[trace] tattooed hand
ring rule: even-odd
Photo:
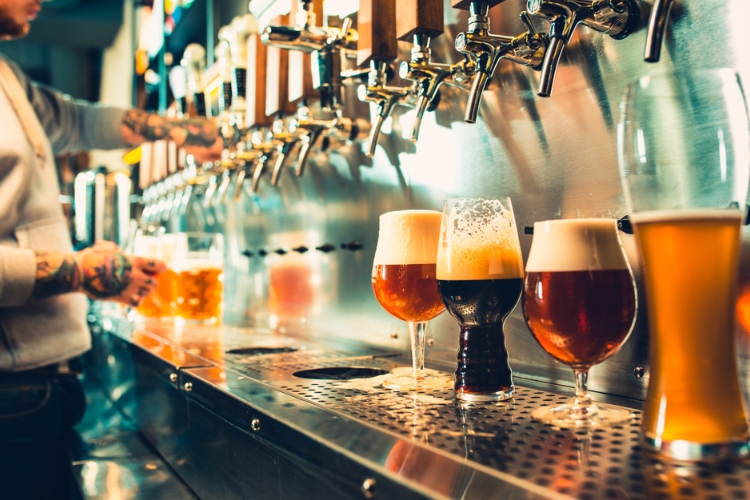
[[[193,155],[199,162],[216,160],[220,158],[223,147],[223,142],[216,124],[206,119],[190,119],[184,120],[170,119],[138,109],[133,109],[126,112],[123,118],[121,129],[124,138],[128,144],[135,146],[148,142],[159,140],[170,140],[175,142],[178,147],[183,147],[187,153]]]
[[[100,245],[72,254],[53,253],[49,254],[37,253],[37,275],[33,295],[37,299],[68,292],[82,292],[92,299],[121,302],[136,307],[156,286],[155,275],[166,270],[165,265],[159,261],[124,255],[115,244]]]

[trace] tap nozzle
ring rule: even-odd
[[[489,5],[485,1],[477,1],[470,4],[469,28],[467,32],[459,33],[455,42],[455,46],[458,51],[472,59],[475,65],[474,76],[466,107],[465,118],[466,123],[475,123],[482,95],[489,81],[492,77],[501,59],[508,59],[522,65],[529,66],[536,69],[541,65],[548,43],[547,35],[537,33],[525,14],[521,14],[521,19],[527,27],[527,31],[517,36],[497,35],[490,33]]]
[[[622,39],[629,35],[636,26],[639,16],[639,8],[634,0],[527,0],[527,8],[529,13],[547,18],[550,24],[549,37],[549,46],[545,54],[541,69],[540,82],[537,94],[542,97],[547,97],[551,95],[555,75],[562,53],[574,31],[579,24],[583,24],[595,30],[608,35],[615,39]]]
[[[383,124],[397,104],[413,105],[413,100],[417,93],[414,87],[390,87],[386,85],[387,63],[383,61],[371,61],[367,86],[359,86],[359,98],[363,101],[373,102],[377,104],[377,114],[374,126],[371,128],[366,155],[370,157],[374,156],[379,135]]]
[[[304,173],[308,158],[313,146],[324,131],[332,126],[333,121],[325,120],[299,119],[296,123],[297,130],[301,132],[299,141],[301,145],[295,170],[295,177],[301,177]]]
[[[430,37],[425,34],[415,34],[411,54],[411,60],[407,62],[402,62],[399,69],[399,73],[401,77],[415,82],[417,91],[416,112],[410,135],[411,142],[417,142],[423,116],[429,105],[434,102],[438,95],[440,87],[445,84],[468,89],[468,83],[474,73],[475,67],[474,62],[465,57],[462,61],[454,64],[435,63],[431,61]]]
[[[658,62],[660,58],[662,44],[664,36],[666,32],[666,27],[674,0],[655,0],[649,20],[644,57],[645,62]]]
[[[274,187],[278,185],[282,169],[289,155],[301,138],[299,133],[287,130],[283,121],[280,117],[274,124],[273,138],[277,143],[276,159],[274,163],[270,180],[270,184]]]

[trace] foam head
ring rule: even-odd
[[[479,280],[523,278],[523,264],[519,240],[510,200],[506,198],[502,200],[482,199],[453,199],[445,201],[437,262],[437,280]]]
[[[535,222],[533,240],[525,272],[553,272],[628,269],[628,264],[620,243],[616,219],[569,219]]]
[[[375,265],[432,264],[436,262],[438,241],[442,216],[440,212],[427,210],[405,210],[385,213],[381,215],[379,220],[380,224],[378,240],[374,261]]]

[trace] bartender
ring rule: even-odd
[[[59,189],[54,156],[67,151],[134,147],[146,141],[171,140],[201,161],[219,158],[223,146],[216,126],[207,120],[171,120],[140,110],[117,109],[75,100],[54,90],[32,82],[11,62],[0,56],[0,248],[0,498],[7,499],[76,498],[80,496],[64,442],[67,434],[83,415],[86,400],[70,360],[90,349],[90,339],[86,321],[87,299],[114,301],[135,306],[155,288],[159,273],[165,269],[164,263],[124,254],[115,244],[103,243],[74,253],[59,199]],[[42,8],[42,0],[0,0],[0,37],[5,40],[23,37]]]

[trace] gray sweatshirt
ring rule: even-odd
[[[59,186],[53,156],[66,151],[93,149],[114,149],[126,147],[120,131],[124,110],[99,106],[76,100],[30,81],[17,67],[0,56],[0,194],[0,371],[21,371],[60,362],[85,352],[91,345],[85,318],[87,305],[86,297],[78,292],[40,300],[31,299],[36,273],[36,251],[59,252],[72,252],[71,240],[59,200]]]

